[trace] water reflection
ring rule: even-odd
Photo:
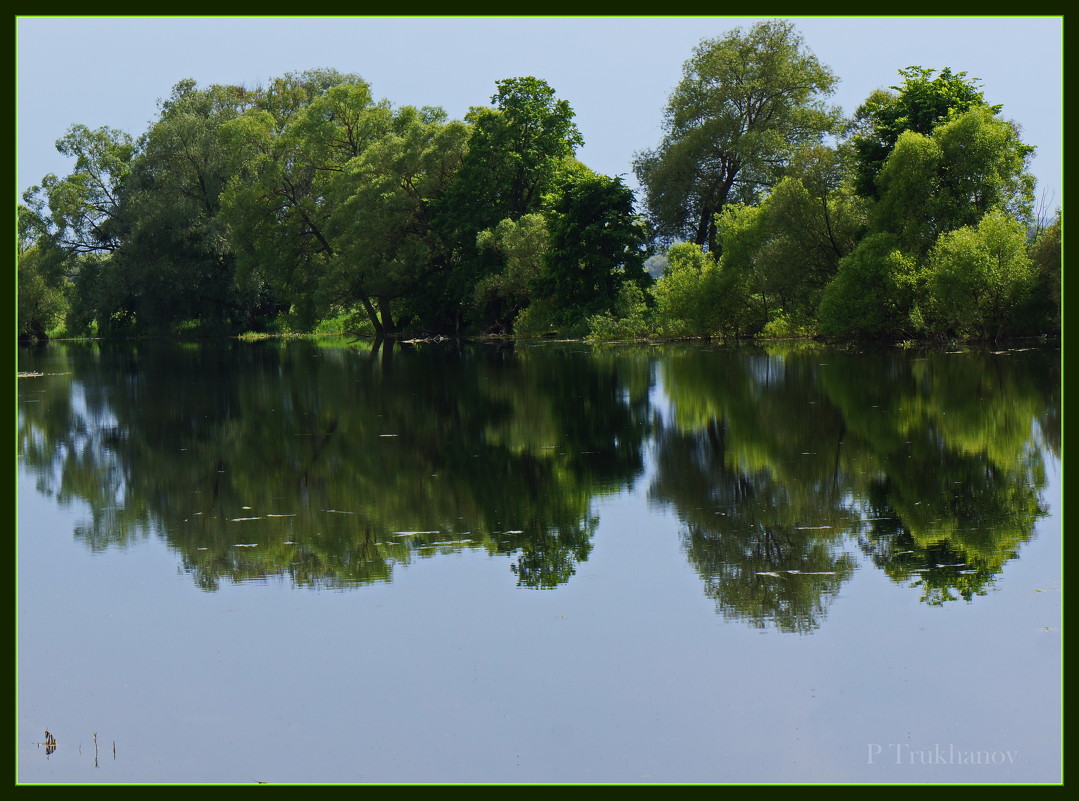
[[[597,495],[629,485],[642,468],[642,446],[648,427],[647,383],[620,380],[618,360],[596,360],[583,351],[431,348],[397,353],[300,342],[185,348],[143,344],[122,348],[81,345],[51,348],[26,360],[48,363],[43,372],[69,377],[70,392],[53,383],[20,410],[21,453],[43,493],[90,501],[94,517],[75,534],[93,550],[124,544],[155,530],[163,535],[202,588],[214,590],[222,579],[234,582],[285,574],[299,586],[340,586],[389,580],[394,564],[466,547],[517,556],[512,568],[521,586],[547,588],[562,585],[589,554],[597,521],[590,504]]]
[[[675,511],[685,552],[722,616],[795,633],[815,630],[859,563],[871,564],[933,605],[983,594],[1032,534],[1044,509],[1045,453],[1059,457],[1059,357],[1055,352],[859,353],[817,349],[594,349],[584,346],[386,346],[375,352],[360,344],[302,342],[211,345],[55,343],[21,353],[19,370],[43,374],[19,380],[19,451],[40,492],[60,503],[86,501],[92,514],[74,533],[92,551],[126,546],[145,536],[162,536],[200,587],[279,577],[301,587],[344,587],[391,580],[395,565],[466,549],[507,556],[518,586],[549,589],[564,585],[591,553],[598,524],[596,499],[627,490],[648,470],[650,502]],[[662,408],[652,408],[651,395],[658,385],[664,392]]]
[[[1015,359],[999,353],[932,353],[918,358],[899,353],[848,353],[807,348],[787,351],[686,351],[663,360],[661,373],[672,403],[671,423],[658,438],[657,474],[650,497],[675,509],[684,524],[685,548],[723,614],[788,631],[808,631],[818,626],[829,601],[852,571],[853,557],[843,546],[856,544],[891,579],[919,588],[922,600],[934,605],[983,593],[1033,532],[1035,521],[1047,512],[1040,499],[1046,483],[1042,444],[1060,443],[1053,426],[1059,415],[1058,362],[1046,353]]]

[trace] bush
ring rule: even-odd
[[[818,312],[821,333],[838,336],[899,337],[908,333],[915,327],[910,315],[915,311],[914,303],[917,280],[917,266],[913,256],[900,250],[896,236],[882,233],[867,236],[851,254],[840,261],[837,275],[825,288]]]
[[[671,247],[667,254],[668,261],[663,274],[652,289],[656,305],[655,315],[657,332],[668,337],[706,337],[717,333],[723,326],[720,273],[714,259],[699,246],[691,243],[680,243]]]
[[[588,318],[589,338],[595,340],[638,339],[646,338],[652,333],[653,324],[645,293],[636,282],[626,282],[620,287],[613,312],[602,313]]]
[[[815,327],[807,321],[796,320],[794,316],[780,312],[761,330],[759,336],[768,339],[781,339],[806,338],[814,336],[816,332]]]
[[[944,333],[985,338],[997,338],[1006,333],[1015,333],[1022,326],[1018,315],[1024,308],[1036,279],[1034,266],[1028,254],[1023,225],[1002,211],[992,211],[974,227],[967,226],[940,236],[929,255],[926,273],[926,317],[930,327]]]

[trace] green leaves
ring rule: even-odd
[[[927,136],[933,133],[934,129],[955,119],[960,115],[974,108],[983,108],[993,115],[999,113],[1001,106],[987,106],[976,79],[967,80],[965,72],[954,73],[946,67],[933,77],[935,70],[912,66],[899,71],[905,80],[902,85],[890,87],[899,94],[883,91],[874,92],[855,113],[861,129],[851,140],[858,155],[855,183],[859,193],[868,196],[877,196],[878,175],[903,133],[909,131]]]
[[[914,289],[917,271],[916,261],[902,250],[897,239],[890,234],[878,233],[865,237],[852,254],[840,261],[837,275],[824,291],[818,313],[821,330],[825,333],[839,335],[853,335],[872,338],[899,338],[912,330],[910,314],[914,306]]]
[[[697,244],[716,250],[715,216],[728,201],[754,202],[779,180],[782,168],[798,148],[816,142],[838,126],[839,114],[822,103],[837,82],[835,76],[809,52],[791,23],[779,20],[755,24],[747,33],[737,29],[721,39],[703,40],[683,67],[683,78],[669,99],[664,118],[665,137],[657,149],[637,154],[633,168],[646,190],[650,218],[660,236],[689,237]]]
[[[1020,220],[1028,220],[1033,202],[1033,181],[1025,171],[1026,161],[1032,149],[1020,142],[1012,125],[995,117],[987,108],[979,107],[954,117],[927,136],[911,131],[903,132],[881,170],[877,183],[881,195],[876,214],[878,228],[896,233],[913,252],[925,253],[939,235],[966,225],[975,225],[989,210],[1002,209]]]
[[[642,266],[645,233],[634,213],[632,191],[618,179],[584,172],[570,175],[562,182],[548,210],[551,245],[536,291],[562,310],[563,322],[579,321],[590,315],[610,310],[622,284],[628,281],[643,283],[646,279]]]
[[[1028,255],[1023,227],[999,209],[988,214],[974,227],[965,227],[942,236],[929,255],[926,280],[929,298],[927,315],[936,326],[964,335],[976,334],[984,338],[993,338],[1017,323],[1016,314],[1022,307],[1035,281],[1034,267]]]

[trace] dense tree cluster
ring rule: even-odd
[[[1026,167],[1034,148],[1020,141],[1017,125],[1000,117],[1001,105],[989,106],[976,82],[960,72],[912,67],[900,70],[902,84],[874,92],[845,125],[822,103],[836,80],[806,49],[789,22],[770,22],[701,43],[685,67],[685,79],[671,95],[666,113],[666,136],[658,149],[642,153],[635,164],[655,234],[678,242],[668,249],[666,269],[651,292],[655,304],[620,318],[610,313],[593,318],[593,332],[600,337],[626,336],[643,329],[664,336],[801,336],[814,334],[892,340],[923,338],[978,338],[1059,333],[1060,214],[1052,225],[1033,216],[1034,182]]]
[[[71,334],[278,331],[310,331],[331,318],[382,337],[403,332],[539,334],[555,330],[603,338],[652,337],[836,336],[894,340],[1057,334],[1060,328],[1061,222],[1036,218],[1030,147],[966,73],[912,66],[900,70],[901,84],[873,92],[849,120],[825,102],[839,79],[809,51],[791,22],[771,20],[698,44],[664,110],[662,142],[634,159],[644,210],[621,179],[596,174],[573,156],[584,142],[569,104],[534,76],[499,80],[490,103],[454,122],[439,108],[398,107],[375,98],[362,78],[326,69],[286,75],[257,88],[177,83],[150,129],[137,139],[115,129],[74,126],[56,146],[76,162],[68,177],[47,176],[25,194],[19,210],[19,335],[40,338],[59,328]],[[655,285],[642,266],[651,254],[666,264]]]
[[[41,337],[61,321],[69,334],[168,333],[187,328],[210,332],[309,330],[326,318],[352,317],[355,328],[389,336],[409,329],[437,333],[511,330],[519,313],[528,308],[533,329],[567,325],[611,309],[621,283],[648,281],[642,267],[646,229],[633,208],[633,192],[618,179],[596,174],[573,157],[582,140],[571,108],[544,81],[531,77],[498,81],[492,107],[474,107],[463,121],[450,121],[440,108],[397,107],[375,98],[362,78],[326,69],[286,75],[256,89],[178,82],[149,130],[136,140],[119,131],[74,126],[57,146],[76,163],[68,177],[48,176],[25,194],[20,213],[20,333]]]

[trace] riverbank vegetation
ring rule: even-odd
[[[1035,186],[1026,166],[1034,150],[966,73],[915,67],[901,69],[899,85],[875,92],[848,118],[826,102],[839,78],[812,54],[789,21],[772,21],[699,43],[663,111],[663,141],[633,162],[641,198],[619,178],[600,175],[574,157],[583,140],[570,105],[539,77],[500,79],[490,102],[453,121],[441,108],[400,106],[376,98],[362,77],[326,69],[286,74],[256,88],[178,82],[149,129],[136,138],[120,130],[74,125],[56,145],[75,165],[65,177],[49,175],[25,193],[19,209],[18,327],[20,337],[281,334],[337,329],[378,336],[497,334],[640,338],[817,336],[890,340],[1055,335],[1060,330],[1061,213],[1049,221],[1034,209]]]

